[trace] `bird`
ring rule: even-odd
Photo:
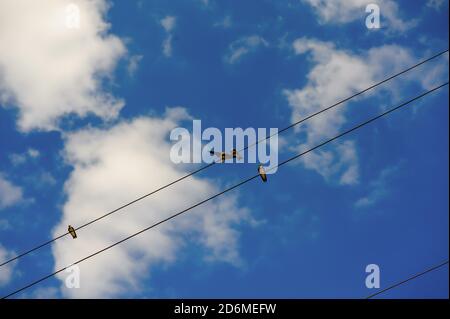
[[[267,182],[267,177],[264,167],[261,165],[259,165],[258,168],[258,172],[260,176],[263,181],[263,182]]]
[[[239,159],[238,160],[242,159],[242,158],[235,148],[233,149],[231,153],[221,152],[215,152],[212,150],[211,149],[210,154],[216,156],[221,159],[222,163],[223,162],[228,159],[235,158]]]
[[[68,231],[73,238],[74,239],[78,238],[77,237],[76,230],[75,232],[74,226],[73,228],[70,224],[68,227]]]

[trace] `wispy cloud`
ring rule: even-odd
[[[244,56],[250,53],[255,51],[261,47],[267,47],[269,44],[265,39],[260,36],[256,35],[251,35],[253,36],[244,37],[235,41],[229,45],[229,51],[225,57],[225,61],[230,64],[237,63]]]
[[[389,181],[395,173],[399,170],[399,166],[394,166],[392,167],[388,167],[381,171],[379,175],[375,180],[371,182],[369,186],[370,190],[366,196],[360,198],[355,202],[354,206],[357,208],[366,208],[374,205],[388,195],[389,191]]]
[[[166,17],[160,20],[161,25],[164,29],[167,34],[167,35],[162,45],[163,49],[163,54],[167,57],[168,57],[172,56],[172,39],[173,37],[172,32],[174,29],[176,25],[176,17],[172,16],[166,16]]]
[[[227,15],[221,21],[217,22],[212,26],[217,27],[218,27],[226,29],[230,28],[232,25],[232,21],[231,16]]]
[[[27,158],[26,154],[13,153],[8,156],[13,166],[18,166],[23,164],[26,162]]]
[[[326,23],[343,24],[355,21],[356,20],[364,21],[367,14],[365,11],[366,6],[371,2],[364,0],[335,0],[331,1],[321,0],[301,0],[305,3],[311,6],[320,18],[320,23]],[[393,32],[404,32],[416,26],[417,24],[417,20],[405,21],[400,17],[399,6],[395,1],[389,0],[379,0],[374,2],[380,6],[380,9],[383,20],[386,25],[382,26],[383,28]]]
[[[176,18],[173,16],[167,16],[161,20],[161,24],[167,33],[168,32],[172,32],[176,25]]]
[[[27,154],[32,158],[36,158],[40,156],[40,152],[38,150],[31,148],[30,147],[27,151]]]
[[[446,1],[447,0],[427,0],[427,4],[426,2],[427,7],[433,8],[434,9],[438,11],[439,11]]]
[[[24,164],[30,159],[35,159],[39,157],[41,153],[37,150],[32,148],[28,148],[26,152],[20,153],[14,153],[8,156],[13,166],[18,166]]]
[[[13,262],[8,264],[1,267],[0,268],[0,286],[3,286],[9,283],[12,278],[13,274],[13,270],[17,262]],[[0,244],[0,262],[7,260],[15,255],[14,251],[9,251]]]
[[[6,178],[0,171],[0,209],[1,209],[12,206],[22,201],[23,199],[23,193],[22,188],[19,187],[15,185],[6,179]]]
[[[51,173],[47,172],[42,172],[37,176],[36,181],[37,184],[43,187],[56,185],[57,182],[55,178]]]
[[[134,55],[130,57],[128,61],[127,71],[129,76],[133,76],[138,68],[139,64],[143,57],[143,55]]]

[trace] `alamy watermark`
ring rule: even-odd
[[[380,9],[379,5],[371,3],[373,4],[367,4],[365,11],[370,14],[366,17],[365,23],[367,28],[370,29],[379,29],[380,27]]]
[[[376,264],[371,264],[367,265],[365,270],[368,274],[365,281],[365,284],[368,289],[372,289],[376,288],[376,289],[380,288],[380,269],[378,265]]]
[[[175,142],[170,151],[170,158],[173,163],[205,163],[209,164],[213,162],[234,163],[256,163],[264,165],[268,169],[267,174],[272,174],[277,171],[278,161],[278,128],[272,128],[268,129],[264,128],[246,128],[245,130],[241,128],[225,128],[224,135],[220,129],[209,127],[202,131],[201,120],[193,120],[192,125],[192,133],[187,129],[182,127],[178,127],[172,130],[170,134],[170,140]],[[271,136],[271,138],[266,139],[267,136]]]
[[[68,274],[65,280],[65,286],[69,289],[76,289],[80,288],[80,269],[78,265],[74,265],[65,269],[65,272],[68,273]]]

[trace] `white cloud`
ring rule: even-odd
[[[27,162],[28,159],[34,159],[39,157],[41,153],[37,150],[32,148],[28,148],[26,152],[20,153],[14,153],[9,155],[9,158],[13,166],[18,166],[23,164]]]
[[[13,166],[18,166],[23,164],[26,162],[27,158],[26,154],[25,154],[14,153],[9,155],[9,158]]]
[[[165,39],[163,42],[162,46],[163,48],[163,54],[167,57],[171,57],[172,55],[172,36],[170,33]]]
[[[220,27],[226,29],[230,28],[232,25],[232,21],[231,16],[227,15],[222,20],[218,22],[213,25],[215,27]]]
[[[303,88],[294,90],[284,90],[292,111],[292,122],[295,122],[313,113],[368,87],[383,78],[411,65],[416,61],[408,50],[396,45],[387,45],[371,49],[361,55],[335,48],[334,44],[305,38],[301,38],[295,41],[293,45],[296,54],[309,54],[314,65],[307,75],[307,83]],[[342,184],[352,185],[358,182],[359,172],[358,155],[353,142],[348,141],[337,146],[327,146],[327,150],[320,150],[303,157],[302,161],[306,168],[315,170],[328,180],[335,178]],[[303,150],[319,143],[338,134],[347,120],[345,113],[345,108],[341,106],[326,112],[296,127],[297,131],[305,135],[306,142],[298,148]],[[397,91],[397,86],[385,86],[384,89],[395,95]]]
[[[161,20],[161,24],[167,33],[168,32],[172,32],[176,25],[176,17],[172,16],[167,16]]]
[[[44,186],[52,186],[56,184],[57,182],[55,178],[51,173],[47,172],[42,172],[37,179],[37,184]]]
[[[235,41],[229,45],[229,51],[225,58],[225,61],[230,64],[233,64],[237,62],[245,55],[249,53],[254,51],[260,47],[266,47],[270,44],[263,38],[257,35],[251,35],[253,36],[244,37]]]
[[[9,283],[12,277],[13,273],[13,269],[16,263],[15,262],[11,262],[11,263],[5,265],[1,267],[0,268],[0,286],[3,286]],[[15,252],[9,251],[0,244],[0,262],[5,261],[15,256]]]
[[[143,57],[143,55],[134,55],[129,58],[127,70],[129,76],[133,76],[135,73],[139,65],[139,64]]]
[[[328,23],[343,24],[359,20],[363,23],[368,15],[365,11],[366,6],[370,3],[378,4],[380,8],[382,28],[393,31],[404,32],[417,25],[417,20],[405,21],[400,18],[399,7],[395,1],[389,0],[379,0],[375,1],[359,0],[335,0],[331,1],[325,0],[301,0],[305,3],[311,6],[319,17],[321,23]]]
[[[327,181],[331,181],[334,178],[338,178],[338,182],[342,185],[353,185],[359,183],[359,161],[356,150],[354,141],[346,141],[333,148],[328,147],[328,150],[318,150],[312,153],[306,155],[301,159],[305,168],[314,170],[321,174]]]
[[[0,171],[0,209],[6,208],[18,203],[19,202],[23,200],[23,193],[21,188],[17,186],[16,186],[6,179],[2,173]]]
[[[444,4],[446,0],[428,0],[426,4],[427,6],[436,10],[440,10],[443,5]]]
[[[172,32],[176,25],[176,17],[172,16],[167,16],[160,21],[160,22],[165,31],[166,31],[167,35],[162,45],[163,49],[163,54],[167,57],[173,56],[172,55],[172,41],[173,35],[172,37]]]
[[[175,128],[183,115],[187,115],[185,110],[178,108],[167,111],[164,119],[143,117],[127,122],[122,122],[107,130],[89,128],[66,136],[65,159],[74,169],[65,185],[65,191],[68,197],[61,222],[54,230],[54,234],[59,234],[67,229],[68,224],[79,225],[186,174],[185,170],[169,161],[170,145],[166,139],[171,129]],[[238,254],[239,232],[235,227],[242,222],[252,223],[249,211],[238,206],[235,196],[224,196],[213,203],[209,203],[155,228],[81,264],[81,289],[62,289],[62,293],[68,297],[111,297],[140,290],[142,281],[151,276],[153,267],[174,263],[183,252],[182,248],[203,246],[206,250],[205,260],[227,262],[238,266],[242,262]],[[191,177],[132,206],[80,231],[76,240],[69,238],[58,241],[53,247],[56,269],[68,265],[85,256],[169,216],[219,191],[221,186],[212,181]],[[66,274],[61,274],[60,279],[64,280]]]
[[[354,206],[357,208],[366,208],[374,205],[382,199],[388,194],[388,183],[393,174],[397,172],[399,168],[398,166],[395,166],[386,168],[380,172],[379,176],[375,180],[370,183],[370,192],[366,196],[362,197],[355,202]]]
[[[0,42],[2,46],[0,53],[0,95],[2,102],[19,108],[18,126],[23,132],[35,129],[48,130],[57,129],[59,118],[72,114],[82,117],[92,113],[106,120],[115,118],[125,103],[121,100],[102,90],[104,80],[110,78],[118,61],[126,52],[123,42],[117,37],[108,33],[109,26],[103,18],[108,8],[106,0],[42,0],[38,1],[16,0],[2,0],[0,4]],[[75,13],[66,10],[71,2],[79,8],[79,28],[68,28],[68,19]]]
[[[32,158],[36,158],[40,156],[40,152],[38,150],[31,148],[30,147],[27,151],[27,154]]]
[[[448,66],[449,60],[449,53],[443,55],[442,59],[438,62],[435,61],[426,66],[426,69],[422,72],[420,80],[422,86],[426,89],[430,89],[436,86],[442,84],[446,80],[448,80],[448,76],[449,70]]]

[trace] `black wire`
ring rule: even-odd
[[[280,163],[278,167],[298,158],[314,150],[335,140],[372,122],[388,114],[397,110],[402,107],[427,95],[449,84],[449,81],[442,84],[419,95],[413,98],[408,101],[401,104],[368,120],[344,132],[339,134],[332,138],[320,144],[319,144],[308,150]]]
[[[436,54],[431,57],[424,60],[408,68],[385,79],[365,89],[330,106],[320,110],[278,131],[278,132],[268,136],[264,139],[260,140],[254,144],[255,145],[272,137],[281,133],[318,115],[329,110],[358,96],[385,83],[422,65],[444,54],[449,51],[448,49]],[[243,150],[253,146],[253,145],[250,145]]]
[[[2,299],[6,299],[55,275],[71,267],[97,255],[118,245],[144,232],[170,220],[186,212],[226,193],[251,181],[259,177],[261,175],[257,174],[244,180],[235,185],[220,192],[181,211],[171,216],[145,228],[127,237],[104,248],[75,262],[69,266],[60,269],[19,289],[1,298]],[[389,114],[394,111],[435,91],[449,84],[448,81],[415,97],[399,105],[352,128],[337,135],[336,136],[286,160],[266,171],[269,171],[286,164],[291,161],[300,157],[339,138],[380,118]]]
[[[424,271],[397,283],[392,285],[369,296],[365,299],[370,299],[387,291],[397,287],[403,284],[419,277],[433,271],[438,269],[449,263],[448,259],[447,261],[443,262]]]
[[[253,144],[246,147],[238,151],[239,152],[245,151],[249,148],[275,136],[289,129],[326,111],[344,103],[376,87],[393,79],[430,61],[450,51],[447,49],[432,56],[408,68],[385,79],[359,92],[336,103],[304,118],[280,130],[276,133],[269,135]],[[88,222],[80,226],[75,228],[76,231],[89,225],[106,217],[123,209],[158,192],[168,187],[200,172],[217,163],[215,161],[192,172],[157,189],[115,209]],[[41,248],[50,244],[55,241],[67,236],[69,232],[60,235],[22,253],[0,264],[0,267],[31,253]]]
[[[92,220],[74,229],[77,230],[81,229],[95,222],[108,216],[129,206],[166,188],[178,182],[191,176],[196,174],[201,171],[211,166],[216,163],[214,162],[211,163],[196,170],[155,190],[136,199],[107,213]],[[60,235],[37,246],[14,257],[0,264],[0,268],[1,267],[11,262],[31,253],[47,245],[68,235],[70,233],[68,232]]]

